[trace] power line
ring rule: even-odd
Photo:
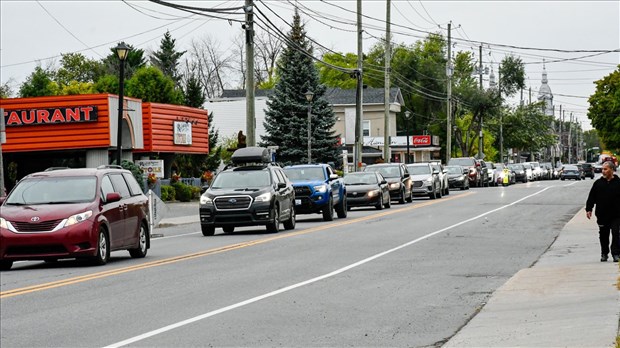
[[[75,35],[69,30],[59,21],[40,3],[41,2],[37,0],[36,2],[52,19],[68,33],[79,42],[85,46],[89,50],[103,58],[100,54],[88,47],[90,46],[86,44]]]

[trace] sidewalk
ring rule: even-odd
[[[494,293],[488,302],[476,316],[442,347],[615,347],[620,317],[620,293],[616,286],[619,271],[618,264],[610,261],[603,263],[599,261],[600,251],[596,222],[586,219],[584,210],[580,210],[563,229],[551,247],[533,267],[519,271]]]

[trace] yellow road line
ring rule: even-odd
[[[459,198],[472,194],[472,191],[458,196],[445,197],[445,199],[429,201],[403,208],[386,210],[380,213],[354,219],[348,219],[325,225],[314,227],[299,231],[256,240],[233,244],[203,251],[140,264],[132,266],[80,276],[70,278],[56,281],[0,292],[0,299],[41,291],[107,277],[149,268],[161,266],[183,261],[243,248],[261,244],[284,238],[307,234],[356,223],[394,214],[406,210],[411,210],[420,208],[448,200]]]

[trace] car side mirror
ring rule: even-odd
[[[329,179],[330,181],[338,179],[340,177],[336,174],[331,174],[329,177]]]
[[[106,202],[104,203],[111,203],[116,202],[121,200],[121,196],[120,194],[116,192],[114,192],[106,194]]]
[[[287,184],[286,186],[286,183],[279,182],[277,185],[278,189],[281,189],[286,188]]]
[[[384,180],[381,180],[380,184],[385,185],[383,184],[387,184],[387,182],[384,178]]]
[[[405,173],[404,176],[404,178],[409,178],[410,176],[410,174],[409,173]]]
[[[206,186],[202,186],[200,190],[200,193],[201,195],[206,192],[209,187],[208,185],[204,185]]]
[[[434,175],[438,175],[439,173],[439,171],[437,170],[433,170],[432,174]]]
[[[6,200],[6,196],[0,196],[0,205]]]

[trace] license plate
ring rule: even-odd
[[[295,199],[295,205],[301,205],[302,203],[300,199]]]

